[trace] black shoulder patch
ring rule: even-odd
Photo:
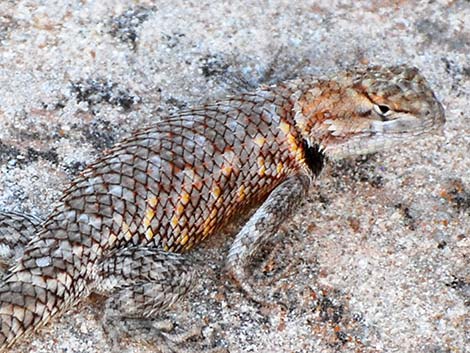
[[[319,145],[316,144],[312,146],[309,146],[306,140],[303,140],[303,144],[305,156],[305,161],[309,169],[310,169],[314,176],[318,176],[323,168],[325,163],[325,154],[320,151]]]

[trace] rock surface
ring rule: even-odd
[[[447,122],[442,136],[434,136],[370,156],[329,166],[300,210],[256,264],[265,272],[256,276],[261,290],[273,299],[282,298],[283,304],[263,309],[242,297],[224,276],[223,264],[236,224],[191,255],[201,266],[201,280],[194,292],[169,315],[182,331],[194,324],[203,325],[202,338],[182,347],[225,348],[230,352],[389,352],[470,353],[470,112],[470,3],[466,1],[387,1],[362,2],[273,0],[268,2],[234,1],[99,1],[7,0],[0,2],[0,208],[46,216],[69,181],[100,153],[134,129],[180,108],[221,97],[237,89],[236,81],[241,77],[250,82],[270,82],[307,73],[320,74],[354,65],[406,63],[417,67],[424,73],[446,108]],[[12,352],[109,352],[111,347],[99,323],[100,307],[87,301],[16,347]],[[157,347],[124,337],[121,348],[128,353],[158,351]],[[277,278],[269,285],[269,275]]]

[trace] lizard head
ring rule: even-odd
[[[376,66],[358,70],[346,71],[329,80],[321,80],[309,90],[299,96],[295,106],[295,120],[302,133],[303,137],[309,145],[317,145],[329,158],[338,159],[357,154],[365,154],[393,146],[406,139],[441,128],[445,121],[444,110],[418,69],[404,66],[381,67]]]

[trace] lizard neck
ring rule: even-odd
[[[345,90],[343,86],[338,82],[331,80],[315,80],[307,87],[304,86],[292,94],[294,116],[293,117],[294,123],[303,138],[308,141],[309,146],[317,145],[322,146],[331,134],[328,129],[329,125],[325,123],[332,119],[342,115],[342,108],[352,106],[350,94],[352,90]]]
[[[281,132],[280,137],[284,142],[291,155],[297,162],[301,170],[312,177],[317,177],[323,169],[326,159],[326,157],[321,148],[319,141],[310,138],[308,132],[310,128],[301,123],[304,121],[299,119],[299,111],[298,113],[299,100],[302,96],[302,92],[306,92],[312,90],[320,82],[310,78],[303,78],[283,83],[270,89],[276,92],[276,96],[283,97],[284,101],[280,105],[282,108],[278,111],[279,123],[277,127]]]

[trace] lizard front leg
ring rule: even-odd
[[[271,236],[277,232],[281,224],[287,221],[300,202],[300,201],[306,193],[311,183],[311,178],[304,174],[298,174],[290,177],[273,190],[264,203],[258,208],[254,214],[244,226],[237,235],[230,249],[227,262],[228,272],[235,281],[246,293],[250,298],[257,302],[265,302],[262,298],[252,287],[249,283],[246,268],[249,262],[259,249]]]

